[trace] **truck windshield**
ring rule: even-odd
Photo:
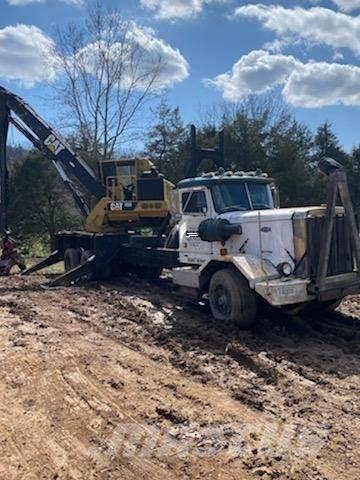
[[[260,210],[273,208],[273,202],[269,185],[256,182],[226,182],[213,185],[211,190],[215,208],[218,213],[223,213],[233,211],[237,211]]]

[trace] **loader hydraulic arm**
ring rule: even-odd
[[[98,200],[106,196],[106,189],[96,178],[95,174],[83,160],[75,153],[61,136],[55,131],[22,99],[0,86],[0,181],[1,185],[0,196],[0,223],[3,228],[6,223],[6,215],[2,212],[6,209],[7,199],[6,139],[9,123],[13,124],[21,133],[53,163],[62,180],[73,196],[77,205],[86,218],[89,213],[89,208],[76,186],[68,175],[67,171],[93,196]]]

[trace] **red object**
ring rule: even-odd
[[[1,259],[4,260],[10,259],[13,255],[16,244],[14,240],[10,238],[4,238],[1,243],[2,254],[1,255]]]

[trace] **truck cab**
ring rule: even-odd
[[[207,219],[223,219],[235,223],[240,223],[246,212],[273,210],[277,205],[273,180],[268,178],[268,175],[259,171],[247,173],[241,172],[236,173],[219,171],[215,173],[209,173],[202,176],[181,181],[178,185],[179,199],[181,211],[181,219],[179,223],[179,231],[180,259],[181,263],[201,264],[206,260],[208,255],[219,255],[224,246],[220,242],[209,242],[202,240],[199,234],[199,226]],[[229,240],[226,245],[228,254],[235,254],[239,252],[239,247],[236,241]]]

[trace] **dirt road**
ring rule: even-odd
[[[30,278],[0,278],[0,480],[37,479],[225,479],[354,480],[360,478],[360,325],[360,299],[353,298],[345,302],[335,316],[304,321],[266,313],[252,332],[242,332],[214,324],[205,308],[187,304],[174,294],[166,280],[154,285],[127,277],[114,284],[100,284],[45,291],[40,286],[46,277],[36,275]]]

